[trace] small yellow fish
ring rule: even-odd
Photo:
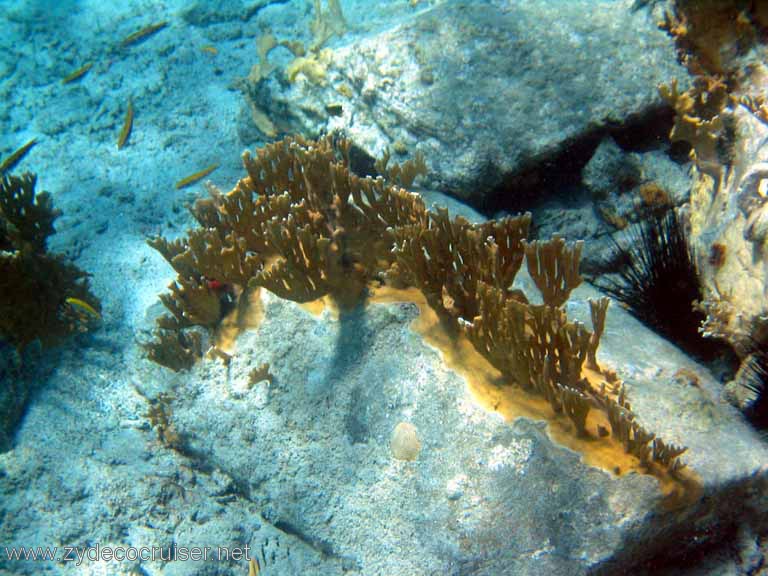
[[[259,572],[259,567],[257,562],[252,558],[249,561],[249,567],[248,576],[258,576]]]
[[[180,180],[175,184],[175,189],[180,189],[190,185],[198,181],[208,175],[219,167],[219,163],[215,163],[200,171],[195,173]]]
[[[218,54],[218,51],[216,47],[211,45],[205,45],[201,47],[201,50],[214,56]]]
[[[133,102],[129,101],[125,119],[118,141],[117,146],[118,150],[122,149],[127,142],[131,132],[134,113],[132,103]]]
[[[88,303],[80,299],[72,297],[69,297],[64,301],[68,304],[74,307],[85,311],[97,319],[101,319],[100,313]]]
[[[37,140],[33,138],[14,152],[0,164],[0,175],[13,169],[31,149],[37,142]]]
[[[80,68],[74,71],[62,79],[62,84],[67,84],[75,81],[81,78],[90,70],[94,63],[90,62],[84,65]]]
[[[123,39],[121,43],[121,47],[126,47],[137,43],[164,28],[168,25],[167,20],[159,23],[145,27],[131,34]]]

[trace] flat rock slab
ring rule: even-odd
[[[432,187],[462,196],[481,195],[500,181],[503,175],[514,172],[558,150],[573,139],[611,123],[621,123],[661,105],[656,85],[677,78],[685,86],[686,72],[676,63],[674,46],[647,9],[633,10],[633,0],[606,1],[496,0],[487,2],[445,1],[386,31],[352,40],[333,51],[325,85],[314,84],[300,77],[289,91],[282,82],[268,81],[262,86],[260,102],[283,130],[310,133],[341,127],[361,147],[376,157],[393,142],[424,153],[430,167]],[[324,107],[341,102],[343,115],[330,118]],[[339,91],[342,85],[352,89],[348,98]]]
[[[635,567],[671,549],[681,574],[701,575],[686,557],[688,547],[716,542],[738,528],[763,527],[768,489],[765,478],[766,446],[720,396],[720,385],[670,344],[654,335],[617,306],[610,309],[598,360],[619,370],[640,423],[669,441],[690,446],[683,459],[699,478],[702,493],[694,503],[668,512],[656,479],[640,474],[615,475],[585,464],[581,455],[550,440],[546,422],[520,418],[510,423],[479,405],[464,379],[446,366],[441,356],[410,327],[419,314],[415,304],[371,304],[360,312],[337,319],[327,312],[317,317],[297,305],[266,295],[265,319],[259,328],[241,335],[230,365],[205,360],[186,374],[170,374],[135,354],[119,356],[105,342],[63,350],[47,383],[30,405],[12,450],[0,455],[1,537],[8,546],[56,546],[73,545],[244,548],[257,551],[265,576],[288,574],[350,575],[390,574],[555,575],[649,573]],[[244,562],[211,560],[207,563],[159,561],[121,564],[121,569],[176,576],[206,573],[244,574]],[[149,398],[161,399],[160,392],[167,394],[166,416],[183,441],[182,454],[164,447],[151,420]],[[415,425],[422,447],[416,461],[396,461],[390,449],[391,433],[401,421]],[[38,574],[42,566],[59,573],[78,574],[84,569],[73,562],[2,561],[0,569],[16,574]],[[586,321],[594,289],[581,285],[568,305],[568,316]],[[251,383],[251,371],[267,361],[274,380]],[[696,373],[698,386],[676,373],[682,368]],[[521,272],[518,285],[531,294],[529,281]],[[746,574],[714,567],[710,574]]]
[[[259,329],[240,338],[237,353],[228,369],[212,363],[202,365],[174,407],[175,421],[188,438],[192,452],[233,479],[271,524],[296,537],[329,567],[326,573],[369,574],[582,574],[635,564],[674,545],[678,554],[695,538],[717,540],[738,516],[741,523],[757,522],[766,499],[765,480],[759,471],[768,460],[768,450],[729,406],[719,399],[719,387],[705,371],[616,307],[610,311],[599,360],[618,369],[642,424],[669,441],[690,446],[683,458],[699,477],[703,496],[685,507],[666,512],[656,479],[633,473],[619,477],[585,464],[580,455],[551,441],[544,423],[521,418],[511,423],[477,405],[464,380],[445,366],[438,352],[425,344],[408,325],[419,313],[414,304],[371,305],[359,313],[337,319],[326,313],[317,318],[294,304],[268,296],[265,321]],[[399,421],[415,425],[423,448],[415,462],[394,460],[388,442]],[[248,387],[248,372],[263,361],[270,362],[275,381]],[[598,295],[590,287],[580,287],[568,309],[574,317],[589,314],[585,298]],[[680,367],[697,373],[698,387],[674,378]],[[738,496],[739,508],[728,501]]]

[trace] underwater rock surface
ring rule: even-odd
[[[697,546],[727,538],[737,522],[745,530],[759,525],[766,505],[765,471],[768,449],[720,395],[720,387],[706,371],[616,307],[611,307],[598,356],[602,365],[617,368],[640,420],[667,440],[690,446],[683,459],[700,479],[702,492],[689,503],[667,511],[656,479],[631,473],[619,477],[584,463],[581,455],[550,440],[545,422],[522,418],[510,423],[479,405],[465,383],[409,325],[419,314],[414,304],[374,304],[338,319],[326,311],[319,316],[267,294],[264,324],[240,337],[230,365],[205,360],[182,378],[136,359],[120,366],[123,378],[116,378],[110,351],[102,348],[63,356],[54,376],[33,405],[17,437],[17,449],[1,457],[0,490],[6,495],[24,484],[26,499],[6,499],[2,539],[9,543],[98,541],[103,545],[249,547],[258,551],[263,574],[411,574],[539,575],[612,574],[616,567],[641,569],[648,558],[671,551],[680,562]],[[164,447],[146,421],[147,399],[169,393],[168,416],[184,447],[177,452]],[[390,434],[401,421],[415,425],[422,447],[416,462],[399,461],[390,454]],[[200,566],[192,562],[144,563],[145,574],[199,574]],[[594,290],[584,285],[573,291],[568,315],[586,321]],[[275,379],[249,383],[251,370],[266,361]],[[211,563],[214,573],[243,574],[242,563]],[[37,573],[40,564],[13,564],[14,574]],[[520,286],[532,293],[527,276],[521,271]],[[67,574],[75,565],[61,564]]]
[[[0,113],[4,151],[44,134],[21,168],[39,170],[66,213],[54,242],[94,274],[94,288],[105,301],[103,328],[43,357],[27,413],[9,451],[0,455],[0,539],[5,545],[65,546],[251,547],[265,576],[312,575],[555,574],[657,573],[653,560],[669,554],[674,574],[755,574],[765,554],[736,557],[759,546],[752,532],[764,531],[766,446],[721,397],[721,387],[703,369],[613,305],[597,359],[618,371],[641,422],[669,441],[689,446],[682,458],[701,479],[702,497],[676,510],[664,510],[657,480],[649,476],[612,474],[584,463],[582,456],[550,439],[545,422],[524,418],[509,422],[478,405],[466,384],[410,326],[418,311],[412,304],[376,304],[340,320],[327,313],[319,318],[293,304],[268,296],[264,324],[241,336],[229,367],[208,359],[188,374],[172,374],[149,363],[138,346],[153,326],[158,294],[174,273],[144,242],[148,235],[180,232],[190,221],[183,204],[205,193],[200,188],[178,191],[173,183],[217,161],[223,165],[212,177],[226,190],[242,172],[237,153],[258,142],[238,140],[237,117],[243,95],[227,87],[234,77],[246,75],[255,55],[254,39],[276,23],[306,27],[312,13],[291,2],[243,2],[253,11],[246,21],[238,3],[165,4],[148,13],[144,4],[83,3],[77,10],[36,2],[32,16],[9,8],[0,66],[10,76],[0,86],[6,101]],[[379,14],[379,32],[354,47],[338,39],[324,87],[299,77],[293,87],[273,91],[277,114],[285,102],[299,127],[343,127],[372,153],[401,139],[409,152],[423,149],[437,183],[468,195],[480,179],[491,182],[592,129],[658,105],[654,83],[682,75],[669,41],[643,11],[629,12],[631,2],[485,2],[446,2],[395,28]],[[10,561],[2,557],[0,572],[14,574],[243,575],[249,571],[243,560],[123,562]],[[415,462],[394,460],[390,447],[391,432],[400,421],[415,425],[422,448]],[[120,38],[166,18],[170,25],[138,46],[118,51]],[[355,89],[341,116],[327,121],[326,105],[342,99],[330,88],[343,81]],[[574,292],[567,314],[588,323],[590,288],[583,285]],[[128,101],[136,107],[136,123],[127,146],[118,152],[116,142]],[[699,548],[722,541],[732,554],[698,563]],[[578,231],[594,224],[589,209],[562,213]],[[63,85],[61,79],[90,60],[95,67],[78,83]],[[22,385],[17,369],[3,356],[0,379]],[[274,379],[250,383],[251,371],[267,361]],[[0,396],[0,412],[17,412],[21,396]],[[430,194],[426,197],[478,219],[453,200]],[[461,51],[445,50],[458,37],[472,37]],[[366,7],[359,1],[345,15],[353,23]]]
[[[671,159],[664,150],[624,151],[611,136],[606,136],[600,143],[582,170],[580,186],[571,188],[568,193],[544,198],[541,203],[531,208],[537,237],[548,238],[555,234],[560,234],[567,238],[579,238],[586,242],[581,261],[581,273],[588,277],[603,272],[615,249],[614,240],[623,243],[631,243],[631,225],[654,210],[664,206],[682,206],[689,200],[692,181],[689,164],[680,165]]]
[[[352,140],[375,157],[394,143],[424,152],[431,170],[431,186],[463,197],[481,196],[505,176],[557,151],[573,139],[612,123],[620,123],[662,105],[655,86],[676,78],[685,85],[685,70],[677,64],[672,43],[646,10],[631,11],[632,1],[598,2],[583,0],[565,2],[501,0],[482,2],[446,1],[391,29],[334,48],[329,58],[326,83],[314,83],[299,76],[292,90],[273,80],[262,85],[260,103],[276,115],[290,109],[290,129],[313,134],[326,129],[343,128]],[[324,106],[341,102],[343,115],[329,118]],[[347,98],[343,94],[348,87],[353,91]]]
[[[601,362],[618,368],[641,419],[664,437],[690,447],[684,458],[701,479],[705,498],[673,512],[663,512],[655,479],[633,474],[619,478],[581,463],[579,456],[549,440],[543,423],[520,418],[511,425],[476,405],[463,380],[444,366],[438,355],[407,327],[417,313],[413,305],[375,305],[339,321],[315,318],[293,305],[270,297],[264,326],[238,343],[240,352],[227,371],[209,363],[193,396],[178,407],[179,427],[191,433],[193,451],[231,476],[237,485],[246,486],[270,523],[288,528],[319,553],[368,573],[426,574],[438,571],[480,574],[580,574],[596,569],[615,556],[625,562],[651,555],[672,544],[671,534],[694,534],[714,539],[730,525],[729,508],[744,522],[757,522],[766,497],[747,495],[765,479],[752,478],[768,458],[768,451],[730,406],[720,400],[717,385],[706,372],[616,308],[610,311],[600,355]],[[424,445],[416,463],[399,462],[390,456],[389,436],[400,420],[415,424]],[[275,382],[244,393],[249,368],[272,356]],[[586,297],[595,293],[586,287],[575,290],[572,315],[587,315]],[[282,344],[290,334],[304,342],[301,350]],[[697,385],[677,375],[683,368],[699,375]],[[231,440],[232,429],[247,430],[245,444]],[[739,494],[738,512],[725,503]],[[252,394],[263,399],[255,411],[250,403]],[[392,351],[397,349],[398,365],[391,363]],[[234,388],[239,398],[225,398]]]

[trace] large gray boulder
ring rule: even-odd
[[[721,386],[703,369],[616,306],[611,307],[597,360],[605,367],[614,367],[625,383],[638,421],[667,441],[690,447],[683,459],[697,479],[671,510],[658,481],[649,475],[621,473],[592,466],[578,453],[553,439],[559,426],[542,415],[505,420],[410,326],[420,313],[413,304],[374,304],[339,319],[327,311],[318,316],[293,303],[265,294],[264,320],[260,327],[241,335],[228,365],[207,359],[186,374],[171,374],[132,353],[116,360],[110,348],[67,351],[22,423],[14,451],[0,455],[1,535],[8,545],[64,545],[98,542],[103,546],[245,548],[256,553],[265,576],[288,574],[388,574],[559,575],[643,573],[649,561],[670,555],[682,575],[705,574],[689,560],[704,547],[724,541],[748,551],[730,538],[765,533],[767,447],[721,397]],[[211,558],[206,562],[126,562],[122,568],[152,575],[243,574],[246,563]],[[399,460],[389,445],[394,430],[402,421],[414,425],[422,448],[415,460]],[[748,574],[762,561],[758,554],[751,562],[708,558],[711,574]],[[588,299],[598,295],[584,284],[575,290],[567,307],[568,316],[589,323]],[[41,563],[0,561],[0,568],[16,574],[39,574]],[[273,380],[252,380],[252,370],[267,362]],[[79,573],[75,562],[49,566],[66,575]],[[521,271],[517,285],[533,296],[530,279]]]
[[[174,409],[176,425],[188,438],[190,451],[214,468],[221,470],[255,503],[267,522],[296,537],[330,573],[369,574],[415,574],[454,573],[483,575],[526,574],[574,575],[619,566],[625,569],[674,547],[682,555],[688,541],[715,541],[725,536],[737,521],[747,528],[759,524],[766,501],[764,470],[768,449],[720,396],[720,386],[706,371],[616,307],[611,309],[599,357],[602,364],[618,368],[642,423],[668,441],[690,446],[684,459],[702,483],[688,492],[689,502],[667,511],[659,484],[652,476],[632,474],[618,476],[586,464],[580,454],[561,446],[547,434],[547,422],[520,418],[511,423],[480,406],[470,387],[408,326],[419,314],[411,304],[373,305],[364,311],[335,320],[329,313],[317,318],[294,304],[268,297],[264,325],[239,340],[238,353],[228,368],[206,363],[197,370]],[[422,446],[416,461],[398,461],[390,449],[390,436],[401,421],[415,425]],[[586,299],[596,294],[586,285],[576,291],[568,314],[589,321]],[[263,361],[270,362],[275,381],[248,386],[248,372]],[[738,496],[738,510],[728,503]]]
[[[186,450],[212,469],[222,471],[262,514],[265,523],[295,538],[292,545],[329,573],[583,574],[628,569],[657,554],[690,552],[685,543],[713,542],[726,537],[737,522],[748,528],[765,528],[760,512],[766,504],[764,468],[768,450],[721,398],[719,383],[668,343],[649,332],[619,308],[611,310],[599,357],[603,365],[618,368],[641,422],[668,441],[689,446],[685,459],[696,476],[683,501],[669,511],[657,480],[647,475],[613,474],[586,464],[580,455],[552,441],[545,421],[520,418],[510,423],[482,407],[471,387],[408,326],[419,315],[414,304],[377,305],[337,318],[329,312],[317,317],[293,304],[266,295],[265,321],[259,329],[240,338],[234,360],[226,367],[210,363],[197,367],[174,406],[174,422],[188,443]],[[414,425],[422,447],[415,461],[399,461],[390,450],[390,436],[402,421]],[[584,285],[574,292],[568,315],[588,322],[587,298],[597,294]],[[251,369],[268,361],[275,379],[251,384]],[[533,296],[529,279],[522,273],[518,284]],[[275,572],[290,566],[276,559]],[[738,509],[727,504],[738,497]],[[253,534],[255,547],[262,536]]]
[[[327,71],[323,81],[297,74],[289,88],[274,76],[262,81],[253,92],[256,104],[268,113],[280,130],[313,134],[340,127],[361,147],[376,157],[387,147],[424,152],[430,168],[431,186],[464,197],[481,195],[502,181],[503,177],[563,148],[570,141],[609,124],[622,123],[661,104],[656,85],[677,78],[685,85],[685,71],[676,63],[674,45],[646,9],[633,10],[632,0],[606,1],[495,0],[488,2],[452,0],[441,3],[384,31],[360,37],[351,34],[341,38],[342,45],[317,57]],[[330,115],[326,106],[342,104],[341,115]]]

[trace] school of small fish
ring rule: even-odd
[[[165,21],[146,26],[128,35],[119,43],[119,47],[123,49],[136,45],[168,26],[168,22]],[[102,316],[99,311],[86,301],[73,297],[68,297],[63,302],[85,323],[88,319],[100,321]],[[38,142],[35,137],[21,146],[0,162],[0,177],[14,169]],[[117,141],[117,149],[121,150],[128,145],[133,127],[134,117],[134,111],[133,102],[129,100],[126,107],[124,120]],[[179,189],[192,185],[213,172],[220,164],[215,163],[176,182],[175,187]],[[61,81],[62,85],[74,84],[82,80],[94,66],[97,62],[89,61],[64,77]],[[217,47],[210,45],[204,45],[199,49],[214,58],[218,53]],[[248,573],[254,576],[259,573],[259,565],[251,560]]]
[[[170,25],[167,21],[157,23],[146,26],[128,35],[120,41],[119,47],[124,49],[138,44]],[[37,143],[37,139],[32,139],[13,152],[5,159],[0,162],[0,175],[10,171],[26,156]],[[134,122],[134,110],[133,103],[129,100],[127,104],[123,124],[117,140],[117,149],[121,150],[128,145]],[[211,173],[219,166],[215,163],[176,182],[176,189],[180,189],[195,183]],[[75,83],[83,79],[93,67],[96,62],[90,61],[63,77],[61,81],[62,86]],[[203,45],[200,50],[215,57],[218,53],[217,47],[210,45]]]

